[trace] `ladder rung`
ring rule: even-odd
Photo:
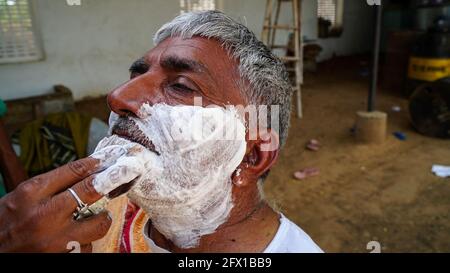
[[[295,27],[287,25],[275,25],[269,26],[265,25],[264,28],[267,29],[278,29],[293,30],[297,30],[297,27]]]
[[[285,56],[284,57],[280,57],[281,60],[283,61],[290,62],[294,62],[299,61],[299,58],[295,57],[291,57]]]
[[[281,49],[279,48],[284,49],[288,48],[288,45],[274,45],[270,46],[270,48],[275,49]]]

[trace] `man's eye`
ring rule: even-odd
[[[176,84],[172,84],[171,87],[172,88],[178,91],[191,92],[193,92],[193,90],[185,85],[180,83],[174,83]]]

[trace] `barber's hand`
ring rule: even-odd
[[[93,174],[98,171],[101,164],[98,159],[86,158],[71,163],[49,172],[30,179],[20,184],[17,189],[0,199],[0,252],[67,252],[71,250],[67,248],[69,242],[75,241],[80,243],[82,252],[92,252],[91,242],[102,238],[107,232],[111,224],[111,219],[106,212],[78,221],[73,219],[73,214],[77,209],[77,203],[75,199],[67,189],[72,188],[84,203],[91,204],[103,197],[92,186]]]

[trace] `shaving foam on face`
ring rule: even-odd
[[[108,137],[99,142],[94,153],[91,157],[100,159],[106,169],[95,176],[93,180],[93,185],[97,192],[106,195],[115,189],[124,184],[130,183],[148,170],[148,166],[151,165],[154,169],[159,164],[156,160],[157,155],[151,152],[141,145],[119,137],[115,135]]]
[[[97,182],[97,187],[103,191],[111,189],[99,181],[108,181],[107,177],[114,177],[124,169],[131,174],[123,179],[127,180],[138,174],[135,184],[128,194],[129,198],[147,212],[152,221],[152,225],[168,239],[181,248],[191,248],[197,246],[201,236],[213,233],[218,227],[226,221],[233,206],[231,176],[244,157],[246,148],[245,128],[241,119],[234,108],[207,108],[196,106],[171,106],[160,104],[152,106],[146,104],[141,107],[138,118],[131,118],[144,134],[154,145],[159,155],[146,149],[132,153],[118,160]],[[103,149],[109,145],[117,145],[125,147],[131,144],[120,138],[110,138],[100,145]],[[111,120],[115,120],[116,115],[112,114]]]

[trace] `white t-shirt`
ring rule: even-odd
[[[282,214],[280,214],[280,225],[277,232],[272,240],[268,246],[264,251],[264,253],[324,253],[305,232],[299,227],[288,219]],[[156,245],[153,240],[148,237],[148,222],[144,227],[143,234],[144,232],[144,237],[152,253],[169,253],[169,251]]]
[[[301,228],[287,218],[282,214],[280,214],[280,225],[276,234],[271,242],[268,246],[264,251],[264,253],[323,253],[319,246],[316,245],[309,235],[304,232]]]

